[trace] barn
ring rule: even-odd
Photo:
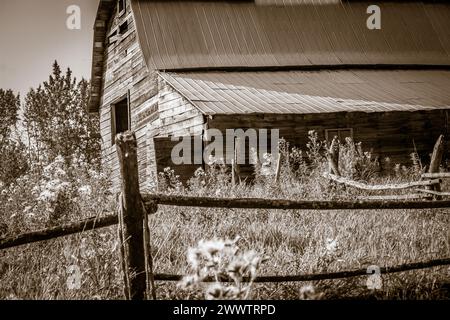
[[[278,129],[279,135],[294,145],[305,148],[308,131],[316,129],[321,139],[352,137],[380,157],[390,157],[394,162],[403,163],[409,161],[409,154],[415,150],[426,160],[436,138],[448,132],[450,99],[450,5],[433,1],[396,2],[377,1],[381,14],[380,29],[368,28],[368,2],[331,0],[327,1],[306,0],[298,1],[266,0],[240,1],[207,0],[199,1],[100,0],[94,27],[92,70],[89,112],[100,114],[103,162],[112,169],[114,180],[118,182],[119,168],[114,142],[115,134],[131,129],[136,132],[141,187],[145,188],[153,184],[155,172],[171,166],[185,181],[200,165],[175,165],[170,158],[174,137],[197,137],[207,145],[209,139],[205,133],[210,129]]]

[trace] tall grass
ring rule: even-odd
[[[151,244],[156,272],[189,274],[191,270],[185,253],[203,239],[233,239],[240,237],[239,248],[245,251],[254,250],[269,259],[260,266],[259,275],[282,275],[339,271],[356,268],[365,268],[371,265],[386,266],[450,256],[450,220],[447,209],[419,210],[377,210],[327,211],[208,208],[192,208],[160,206],[158,212],[150,217]],[[122,278],[118,257],[118,245],[115,227],[0,251],[0,299],[122,299]],[[304,199],[351,199],[371,194],[331,183],[320,176],[327,168],[325,144],[311,131],[307,150],[292,148],[284,141],[279,147],[284,154],[280,179],[276,184],[269,154],[257,168],[253,183],[244,181],[233,187],[229,168],[216,161],[205,170],[199,170],[186,186],[182,185],[172,170],[168,169],[159,176],[159,191],[171,194],[224,197],[250,197]],[[103,215],[115,209],[114,195],[109,192],[108,175],[91,172],[82,166],[74,164],[70,170],[49,170],[47,176],[28,176],[0,192],[0,220],[2,236],[11,235],[25,231],[95,215]],[[379,290],[370,290],[366,285],[368,277],[319,281],[304,283],[253,284],[251,297],[257,299],[345,298],[374,299],[447,299],[450,295],[449,290],[450,276],[448,267],[433,268],[382,276],[383,287]],[[379,171],[380,161],[348,139],[340,148],[340,169],[343,175],[370,183],[410,181],[417,180],[423,167],[414,155],[411,167],[392,164],[382,158],[384,171]],[[204,299],[204,290],[201,286],[187,290],[180,290],[175,283],[157,282],[157,297],[164,299]],[[76,290],[71,285],[73,265],[79,267],[82,285]]]

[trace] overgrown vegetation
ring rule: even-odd
[[[188,250],[203,239],[234,239],[239,236],[239,250],[259,253],[268,260],[258,266],[260,275],[283,275],[339,271],[376,265],[387,266],[450,256],[450,235],[448,210],[375,210],[357,211],[241,210],[210,208],[185,208],[160,206],[158,212],[150,217],[151,243],[156,273],[190,274]],[[122,279],[115,226],[53,240],[0,251],[0,298],[23,299],[122,299]],[[115,195],[110,192],[107,174],[100,174],[74,162],[67,167],[63,158],[57,157],[36,176],[32,171],[0,191],[0,210],[3,236],[90,216],[112,213],[115,205]],[[242,182],[233,187],[229,168],[213,161],[207,170],[198,170],[187,186],[182,185],[172,170],[168,169],[160,176],[160,191],[171,194],[225,197],[254,197],[300,199],[354,199],[368,194],[331,183],[320,176],[327,168],[325,144],[311,131],[310,140],[306,150],[291,148],[284,141],[279,148],[284,154],[279,183],[274,182],[269,155],[257,169],[254,183]],[[368,277],[320,281],[308,283],[252,284],[250,297],[257,299],[328,299],[332,298],[387,299],[446,299],[450,296],[448,266],[382,276],[382,289],[373,291],[366,286]],[[347,140],[340,148],[340,169],[343,175],[373,183],[395,182],[416,180],[423,169],[414,162],[409,168],[383,161],[384,173],[379,173],[377,161],[359,145]],[[202,299],[206,296],[202,286],[191,287],[187,290],[180,290],[176,283],[157,282],[157,296],[162,299]],[[206,292],[214,297],[231,293],[242,299],[249,292],[215,286]],[[79,270],[80,287],[73,285],[74,270]]]
[[[251,210],[180,208],[161,206],[156,214],[150,217],[151,243],[156,273],[195,274],[185,280],[183,291],[175,283],[157,282],[158,298],[176,298],[204,299],[206,289],[199,283],[205,267],[215,275],[232,272],[235,279],[234,285],[228,286],[218,281],[214,286],[206,288],[207,298],[317,299],[324,298],[431,299],[448,298],[450,278],[447,267],[441,267],[382,276],[383,286],[381,290],[371,290],[366,286],[367,277],[303,283],[263,284],[244,285],[240,280],[242,276],[269,275],[282,275],[338,271],[375,265],[384,266],[450,256],[450,235],[448,210],[345,211]],[[107,169],[100,166],[100,142],[98,117],[86,113],[89,84],[83,80],[76,82],[69,69],[64,74],[56,62],[49,79],[26,95],[22,111],[20,97],[9,90],[0,90],[0,238],[94,216],[113,214],[116,204],[116,195],[112,193]],[[122,299],[123,279],[119,262],[119,247],[115,226],[99,230],[0,251],[0,299]],[[242,181],[232,186],[229,168],[213,158],[206,170],[198,170],[187,185],[183,185],[170,167],[159,175],[159,192],[197,196],[283,198],[292,199],[354,199],[368,195],[352,188],[344,188],[321,177],[327,166],[325,142],[319,140],[316,132],[310,132],[306,150],[291,147],[285,141],[280,144],[282,159],[280,177],[276,183],[272,154],[266,155],[256,167],[254,182]],[[346,177],[371,183],[410,181],[418,179],[425,166],[416,155],[412,155],[412,164],[408,167],[391,163],[387,158],[381,163],[359,145],[347,139],[340,148],[339,170]],[[208,242],[203,239],[238,239],[239,243],[226,241]],[[199,248],[188,250],[200,242]],[[268,257],[264,264],[261,257]]]

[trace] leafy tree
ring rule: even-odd
[[[0,89],[0,171],[0,182],[3,184],[8,185],[15,181],[15,179],[25,173],[28,167],[25,145],[21,141],[16,129],[18,118],[18,114],[20,107],[20,99],[19,95],[15,95],[12,90],[8,90]]]
[[[19,95],[15,95],[12,90],[8,90],[0,89],[0,148],[3,142],[3,141],[9,138],[12,132],[12,128],[15,126],[18,119],[18,111],[20,107],[20,99]]]
[[[53,70],[48,80],[39,85],[37,89],[31,89],[26,96],[24,111],[24,121],[29,138],[34,162],[43,163],[48,163],[52,161],[60,154],[69,163],[75,159],[79,159],[95,166],[99,166],[100,158],[100,146],[99,119],[97,115],[89,115],[86,108],[89,97],[89,83],[83,79],[78,82],[72,75],[72,71],[68,68],[64,74],[56,61],[53,65]]]
[[[26,173],[29,167],[27,159],[27,150],[25,144],[19,140],[10,139],[6,139],[2,144],[0,148],[0,182],[5,185],[9,185],[15,181],[19,177]]]

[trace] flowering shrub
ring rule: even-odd
[[[85,215],[93,216],[107,210],[108,206],[112,208],[108,201],[112,196],[109,190],[110,185],[107,174],[90,169],[89,165],[79,160],[74,160],[68,166],[63,157],[59,156],[43,168],[32,166],[29,172],[19,178],[13,183],[8,186],[0,186],[0,222],[7,226],[7,233],[17,233],[59,223],[70,219],[79,220]]]
[[[226,299],[245,299],[249,298],[251,291],[251,287],[257,275],[258,270],[263,262],[267,260],[253,250],[247,251],[242,251],[237,245],[239,238],[233,240],[201,240],[196,248],[189,248],[187,255],[187,260],[194,273],[191,275],[185,276],[179,284],[179,288],[188,289],[198,285],[209,277],[213,277],[214,282],[206,288],[205,298],[209,300]],[[222,280],[231,279],[231,284],[227,284]]]

